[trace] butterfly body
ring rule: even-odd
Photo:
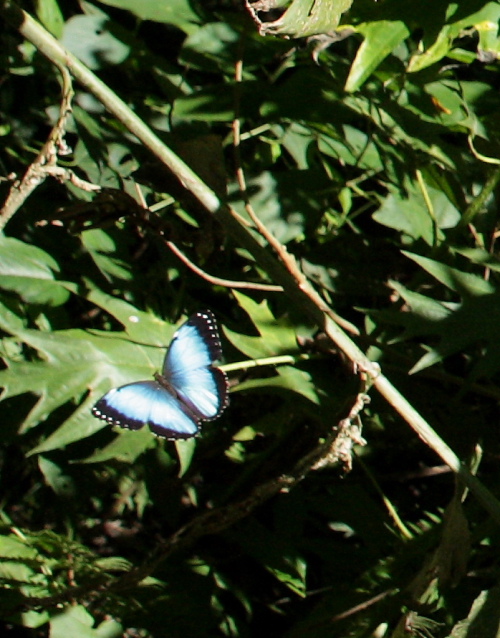
[[[207,310],[195,314],[175,333],[166,355],[162,374],[155,374],[154,380],[131,383],[111,390],[98,401],[92,410],[93,415],[113,425],[135,430],[147,424],[153,433],[166,438],[179,439],[189,438],[197,434],[201,422],[217,418],[228,404],[228,384],[226,374],[212,364],[223,356],[216,321],[212,312]]]

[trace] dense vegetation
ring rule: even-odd
[[[487,1],[295,0],[288,2],[133,0],[9,2],[0,1],[0,115],[0,347],[1,425],[0,620],[2,635],[68,637],[350,636],[496,637],[499,625],[500,433],[500,261],[496,250],[500,169],[500,3]],[[232,401],[219,420],[204,424],[199,437],[173,442],[153,436],[148,428],[120,431],[91,416],[91,407],[109,388],[154,376],[176,329],[193,312],[210,308],[219,322]]]

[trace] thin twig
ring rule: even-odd
[[[223,279],[211,275],[193,263],[178,247],[175,243],[170,240],[165,240],[165,243],[176,256],[191,270],[196,274],[213,285],[217,285],[233,289],[249,289],[270,292],[283,292],[283,287],[271,284],[262,284],[255,282],[249,282]],[[148,207],[142,192],[138,184],[135,184],[136,190],[141,206],[146,210],[152,211]]]
[[[197,266],[170,240],[165,240],[166,244],[175,255],[191,270],[205,280],[214,285],[217,285],[233,289],[248,289],[272,292],[283,292],[283,287],[278,285],[257,283],[233,280],[222,279],[209,274]]]
[[[49,165],[44,168],[47,175],[53,177],[61,182],[69,182],[79,189],[86,192],[99,192],[103,189],[101,186],[80,178],[70,169],[58,166]]]
[[[232,123],[233,137],[233,149],[237,181],[244,204],[245,209],[258,231],[272,247],[280,259],[298,283],[299,287],[310,288],[309,284],[305,276],[297,265],[294,256],[289,253],[284,245],[268,231],[255,212],[249,198],[245,176],[241,160],[241,124],[239,115],[241,95],[240,87],[242,79],[243,60],[240,56],[235,65],[235,85],[234,104],[235,116]],[[337,314],[316,294],[316,300],[321,300],[321,309],[334,321],[345,330],[355,335],[359,335],[359,330],[353,324]]]
[[[58,153],[66,147],[64,140],[66,120],[71,111],[71,103],[73,92],[70,73],[64,65],[57,64],[62,76],[62,93],[60,111],[58,119],[51,131],[47,140],[33,162],[28,168],[21,180],[16,180],[12,185],[0,213],[0,231],[2,231],[8,222],[15,214],[34,190],[42,183],[56,165]]]

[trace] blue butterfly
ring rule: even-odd
[[[141,429],[146,423],[154,434],[171,439],[186,439],[197,435],[201,421],[216,419],[228,405],[228,382],[225,372],[213,366],[213,362],[222,358],[222,350],[216,321],[212,311],[206,310],[195,314],[177,330],[168,349],[161,374],[156,373],[153,381],[142,381],[129,384],[113,389],[102,397],[92,409],[92,414],[110,424],[134,430]]]

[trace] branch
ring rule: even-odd
[[[191,270],[196,274],[210,283],[216,285],[233,289],[248,289],[271,292],[283,292],[283,287],[271,284],[264,284],[256,282],[250,282],[231,280],[222,279],[209,274],[197,266],[171,241],[165,240],[166,244],[175,255]]]
[[[62,94],[59,118],[52,129],[46,142],[33,162],[28,168],[21,180],[17,180],[12,184],[5,202],[0,212],[0,232],[22,205],[29,196],[52,172],[56,167],[58,153],[67,148],[64,139],[66,119],[71,112],[71,102],[73,94],[70,74],[64,65],[56,63],[61,73],[62,79]]]

